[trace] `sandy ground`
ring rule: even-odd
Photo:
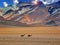
[[[44,27],[46,26],[40,27],[22,27],[10,26],[4,25],[0,25],[0,45],[60,45],[60,27],[54,26],[56,27],[51,26],[53,27]],[[30,35],[32,36],[27,36]],[[23,35],[25,36],[22,36]]]

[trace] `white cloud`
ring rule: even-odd
[[[58,0],[39,0],[41,1],[45,4],[49,4],[60,1]]]
[[[38,0],[33,0],[32,2],[33,4],[37,4],[38,2]]]
[[[14,3],[19,3],[19,1],[17,0],[13,0]]]
[[[47,4],[47,2],[42,2],[45,4]]]
[[[3,2],[5,8],[6,7],[9,5],[5,2]]]

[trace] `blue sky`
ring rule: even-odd
[[[12,4],[13,4],[13,0],[0,0],[0,7],[4,7],[3,2],[7,2],[9,5]],[[45,0],[46,2],[51,3],[53,2],[51,1],[56,2],[60,0]],[[30,4],[31,0],[19,0],[17,1],[24,2],[29,2]],[[44,0],[40,0],[40,1],[44,2]]]
[[[13,4],[13,0],[0,0],[0,7],[4,7],[3,2],[7,2],[9,4]],[[21,1],[24,2],[31,2],[31,0],[17,0],[21,2]]]

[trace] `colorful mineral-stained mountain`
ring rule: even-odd
[[[0,9],[0,24],[8,25],[17,26],[59,26],[60,24],[60,4],[59,6],[60,3],[58,2],[48,5],[44,5],[42,2],[38,2],[38,3],[39,4],[35,5],[28,3],[27,3],[21,2],[23,3],[13,4],[15,5],[10,5],[7,7]],[[56,9],[56,4],[58,4],[57,7]]]

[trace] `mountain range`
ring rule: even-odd
[[[54,26],[60,25],[60,6],[58,5],[58,8],[56,8],[56,6],[53,5],[56,5],[58,3],[50,4],[50,5],[48,5],[47,6],[42,3],[42,2],[40,2],[37,5],[33,5],[29,3],[23,3],[23,2],[22,3],[16,4],[15,5],[9,5],[8,7],[4,8],[2,10],[3,13],[2,13],[2,16],[0,20],[3,19],[4,20],[4,22],[6,21],[7,22],[8,21],[8,23],[10,23],[12,25],[15,22],[16,25],[19,25],[19,22],[20,24],[22,23],[23,24],[32,26],[31,25],[38,26],[38,25],[51,25],[51,26],[54,25]],[[56,13],[52,14],[54,12],[53,9],[56,11]],[[52,13],[49,12],[49,10],[51,10],[52,11]],[[52,7],[54,7],[52,9],[48,9]],[[10,23],[10,22],[13,22],[13,23]],[[55,8],[56,8],[56,9]],[[56,11],[57,10],[57,11]],[[58,12],[59,12],[59,13]],[[18,22],[18,23],[17,23]]]

